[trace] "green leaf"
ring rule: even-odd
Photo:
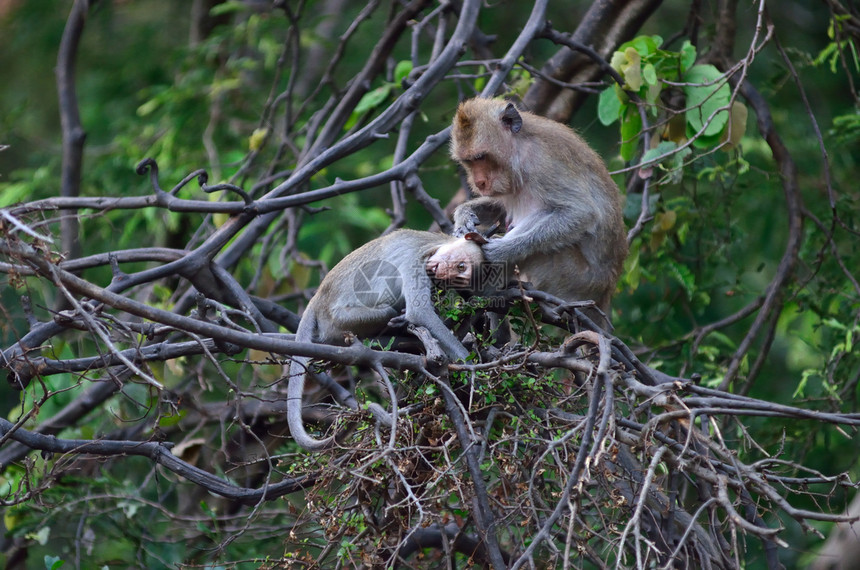
[[[717,330],[713,330],[709,335],[710,340],[716,340],[729,350],[735,350],[737,347],[737,343],[730,337],[724,333]]]
[[[379,87],[366,93],[357,104],[346,124],[343,129],[348,130],[353,127],[364,114],[377,107],[383,103],[389,95],[395,84],[387,83]]]
[[[268,134],[268,128],[256,128],[253,132],[249,138],[249,142],[248,146],[251,151],[257,151],[261,149],[262,145],[266,138]]]
[[[657,35],[652,36],[640,36],[619,46],[618,50],[624,52],[627,48],[631,47],[637,51],[641,56],[645,57],[656,52],[660,44],[662,44],[662,38]]]
[[[645,95],[646,102],[649,104],[649,111],[651,115],[655,117],[658,116],[661,106],[656,104],[659,96],[662,90],[662,85],[660,82],[656,82],[647,87]]]
[[[603,125],[607,126],[618,120],[621,111],[622,103],[615,91],[615,86],[611,86],[600,93],[598,104],[598,118]]]
[[[384,102],[391,92],[392,84],[385,84],[365,94],[356,106],[354,112],[357,114],[362,114],[375,108]]]
[[[687,40],[682,46],[680,52],[680,68],[682,74],[687,72],[693,65],[697,56],[696,47]]]
[[[670,273],[675,279],[685,290],[689,298],[692,298],[696,288],[695,283],[695,277],[687,266],[669,260],[667,265]]]
[[[56,556],[45,555],[44,558],[45,568],[48,570],[57,570],[65,564],[65,561],[60,558]]]
[[[638,92],[642,85],[642,68],[640,55],[634,48],[628,48],[624,51],[628,62],[627,66],[621,65],[624,69],[623,74],[625,80],[625,84],[634,92]]]
[[[628,59],[624,51],[616,51],[613,55],[610,63],[611,67],[620,73],[623,73],[623,69],[627,64]]]
[[[717,110],[728,106],[731,95],[731,91],[726,81],[722,79],[722,75],[717,68],[710,64],[694,65],[684,76],[683,81],[688,84],[684,86],[687,108],[686,119],[689,131],[696,133],[704,129],[703,136],[710,137],[720,134],[727,123],[729,116],[727,110],[716,113]]]
[[[153,98],[145,102],[138,107],[137,112],[138,116],[143,117],[149,115],[157,109],[161,105],[161,101],[157,99]]]
[[[409,74],[413,68],[412,62],[407,60],[400,60],[396,65],[394,71],[394,79],[395,83],[400,84]]]
[[[642,76],[645,81],[647,85],[653,85],[657,84],[657,75],[655,65],[648,63],[643,66],[642,71]]]
[[[643,164],[659,156],[672,152],[678,145],[672,141],[664,141],[659,143],[657,147],[649,150],[643,155],[640,163]]]
[[[656,165],[646,163],[659,157],[670,153],[677,147],[676,143],[669,141],[662,141],[657,147],[650,149],[643,154],[640,163],[640,176],[644,179],[650,178],[653,174],[653,170]],[[658,164],[662,163],[665,158],[662,158]]]
[[[692,150],[688,147],[686,147],[674,153],[667,167],[670,174],[670,179],[666,182],[675,183],[680,183],[683,177],[683,171],[684,163],[688,156],[692,154]]]
[[[641,248],[635,247],[636,248],[631,248],[630,253],[624,263],[623,280],[626,285],[632,290],[636,290],[641,282],[642,274],[642,269],[640,263],[640,254]]]
[[[32,195],[32,185],[28,182],[15,182],[17,183],[5,184],[0,184],[0,207],[6,207],[23,201]]]
[[[237,0],[230,0],[213,6],[210,10],[210,16],[214,17],[235,12],[247,11],[249,9],[244,2]]]
[[[641,211],[642,204],[641,199],[641,194],[635,193],[633,194],[629,194],[626,198],[623,213],[624,219],[634,220],[638,217]],[[662,195],[660,192],[655,192],[649,195],[648,206],[648,211],[653,213],[656,209]]]
[[[51,532],[51,526],[42,526],[38,531],[34,532],[26,533],[26,538],[34,540],[43,546],[48,542]]]
[[[823,325],[842,331],[849,330],[847,326],[834,318],[830,317],[832,318],[827,318],[822,321]]]
[[[748,110],[745,105],[738,101],[731,102],[731,108],[729,126],[723,133],[723,142],[728,142],[727,146],[723,147],[723,151],[738,147],[745,134],[748,116]]]
[[[621,134],[622,142],[620,151],[622,158],[626,161],[631,160],[635,154],[638,142],[639,135],[642,128],[642,120],[635,105],[627,108],[621,126]]]

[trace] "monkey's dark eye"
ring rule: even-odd
[[[460,262],[459,264],[458,262],[457,268],[459,272],[464,272],[466,269],[466,263],[464,262]]]

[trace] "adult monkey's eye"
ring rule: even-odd
[[[466,269],[466,263],[464,262],[460,262],[457,266],[459,272],[464,272]]]

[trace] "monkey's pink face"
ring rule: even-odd
[[[475,262],[476,249],[474,244],[470,244],[462,238],[461,239],[443,246],[427,260],[425,270],[435,279],[446,282],[456,288],[466,288],[470,286]]]
[[[499,165],[488,154],[480,154],[472,158],[466,159],[461,159],[461,163],[466,170],[467,174],[467,179],[473,191],[482,196],[491,196],[503,194],[510,192],[510,186],[503,168]]]

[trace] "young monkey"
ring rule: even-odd
[[[454,213],[455,236],[474,231],[479,223],[490,223],[504,212],[506,232],[503,237],[491,240],[481,248],[487,263],[506,263],[509,273],[517,264],[521,281],[531,282],[534,287],[568,301],[593,300],[606,317],[605,321],[596,311],[586,312],[599,326],[608,327],[609,305],[628,250],[622,214],[622,198],[600,157],[569,127],[541,116],[518,110],[512,104],[499,100],[477,98],[461,102],[453,121],[450,151],[452,157],[464,167],[471,190],[481,196],[459,206]],[[462,251],[465,260],[466,240],[451,245],[447,254],[450,261],[457,260],[457,251]]]
[[[435,312],[432,302],[432,282],[425,267],[425,261],[441,247],[454,241],[453,237],[443,234],[410,230],[399,230],[369,242],[346,256],[325,277],[304,311],[295,335],[295,341],[343,345],[345,333],[352,333],[360,337],[372,337],[380,332],[405,309],[404,320],[414,325],[426,327],[451,359],[465,360],[469,353]],[[290,363],[287,402],[287,420],[293,438],[303,449],[318,452],[335,444],[335,435],[322,440],[311,437],[306,431],[302,417],[302,401],[306,372],[311,358],[295,356]],[[471,241],[458,252],[456,263],[449,267],[444,261],[435,267],[452,283],[469,284],[474,270],[483,260],[478,244]]]

